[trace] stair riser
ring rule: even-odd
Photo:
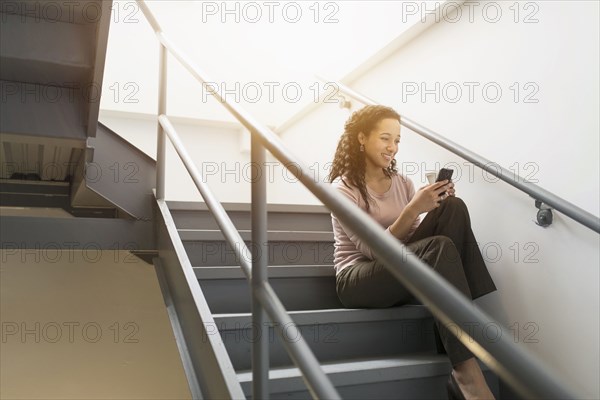
[[[333,265],[333,243],[329,242],[281,242],[271,241],[268,245],[268,261],[269,265]],[[184,241],[183,243],[190,261],[194,267],[209,266],[235,266],[240,265],[239,260],[230,245],[224,241]],[[250,260],[252,255],[244,253],[243,256]],[[252,249],[251,244],[246,242],[248,249]]]
[[[308,230],[319,231],[332,231],[331,214],[270,212],[267,218],[268,230],[287,230],[304,231]],[[218,229],[219,228],[213,216],[209,211],[177,210],[171,210],[177,229]],[[229,211],[228,215],[232,220],[237,229],[247,230],[251,230],[251,216],[250,212],[244,211]]]
[[[268,280],[284,306],[288,311],[297,310],[306,310],[336,308],[343,308],[336,294],[335,277],[308,277],[304,278],[277,278]],[[251,312],[251,299],[248,281],[244,279],[222,279],[200,280],[199,281],[212,313],[240,313]]]
[[[433,321],[430,317],[426,319],[409,320],[374,321],[345,323],[318,323],[300,326],[301,333],[320,362],[334,361],[353,358],[387,356],[419,352],[435,352],[435,344],[433,330]],[[251,369],[251,350],[253,339],[252,324],[250,323],[239,325],[239,329],[227,329],[220,332],[233,364],[237,371]],[[286,352],[279,334],[272,328],[268,328],[270,347],[270,367],[293,366],[292,362]],[[287,340],[297,340],[291,329],[285,329]],[[219,321],[217,317],[214,322],[219,328]],[[267,334],[267,328],[263,331]]]

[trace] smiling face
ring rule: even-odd
[[[400,123],[397,119],[391,118],[386,118],[379,121],[371,132],[367,136],[361,132],[358,136],[358,140],[364,147],[366,172],[374,173],[389,167],[392,160],[397,153],[400,139]]]

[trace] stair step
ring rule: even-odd
[[[432,314],[424,305],[404,305],[399,307],[364,309],[353,309],[347,308],[289,311],[289,314],[297,325],[301,325],[335,323],[344,323],[365,322],[386,321],[400,319],[406,319],[410,320],[431,318]],[[227,330],[236,329],[240,326],[250,326],[252,323],[252,313],[237,313],[217,314],[213,314],[215,322],[219,321],[219,327]]]
[[[344,399],[447,399],[445,383],[451,370],[451,365],[446,356],[419,352],[400,356],[353,359],[340,362],[323,363],[322,367],[340,394]],[[274,368],[269,371],[269,389],[273,399],[303,399],[311,398],[299,369],[295,367]],[[250,397],[252,389],[252,372],[244,371],[237,374],[239,380],[246,396]],[[495,375],[480,363],[489,386],[494,394],[498,397],[498,381]]]
[[[310,310],[324,308],[337,308],[342,307],[336,292],[335,283],[335,274],[333,266],[304,266],[277,266],[268,268],[270,284],[286,309],[291,310]],[[251,312],[251,297],[248,282],[240,267],[193,267],[210,309],[214,313],[238,313]]]
[[[267,239],[271,241],[276,240],[280,241],[301,242],[334,242],[333,232],[321,231],[301,231],[279,230],[280,231],[269,230],[267,233]],[[177,229],[182,241],[205,241],[226,240],[220,229]],[[239,232],[243,240],[248,241],[252,240],[252,230],[242,229]],[[289,226],[294,226],[290,224]]]
[[[445,388],[442,382],[438,385],[431,385],[427,378],[441,378],[444,383],[451,368],[450,364],[446,356],[434,354],[418,354],[402,355],[404,356],[356,359],[342,362],[325,363],[321,366],[343,398],[405,398],[409,399],[426,398],[445,398]],[[299,369],[295,367],[271,369],[269,373],[269,388],[273,398],[280,396],[288,398],[306,398],[307,390]],[[237,374],[239,380],[246,395],[251,396],[252,373],[248,370]],[[372,391],[376,384],[388,390]]]
[[[268,275],[269,278],[277,278],[324,277],[335,277],[335,271],[333,265],[272,265],[267,267]],[[208,280],[231,279],[247,279],[240,266],[202,266],[200,267],[194,267],[195,276],[199,279]]]
[[[350,358],[421,352],[435,352],[435,342],[433,332],[433,320],[429,311],[422,305],[407,305],[405,306],[382,309],[351,309],[339,308],[335,309],[291,311],[289,313],[308,344],[321,362]],[[252,318],[250,312],[236,314],[214,314],[215,324],[221,335],[235,368],[239,370],[249,369],[251,364],[251,349],[254,336],[252,330]],[[278,334],[270,324],[264,328],[264,334],[269,334],[270,352],[270,361],[272,366],[288,366],[293,365]],[[293,340],[297,339],[287,327],[285,333],[286,340]]]
[[[332,231],[331,216],[328,210],[322,206],[301,205],[267,204],[267,225],[269,230],[279,231],[288,230],[293,227],[294,231]],[[177,228],[182,229],[219,229],[213,216],[204,203],[194,202],[169,202],[169,206]],[[238,230],[251,230],[251,205],[246,203],[223,203],[225,210]]]
[[[268,242],[268,265],[322,265],[333,264],[333,253],[334,247],[333,242],[326,242],[318,240],[314,241],[289,241],[273,240]],[[231,247],[226,241],[222,240],[190,241],[184,239],[183,243],[191,263],[197,267],[222,265],[223,266],[234,266],[239,265],[239,260]],[[250,258],[251,254],[243,254],[244,257]],[[248,249],[252,248],[250,243],[246,242]]]
[[[299,213],[322,214],[328,214],[329,212],[325,206],[321,205],[294,204],[267,203],[267,212],[290,212]],[[210,212],[206,203],[199,201],[167,201],[168,206],[171,211],[205,211]],[[222,205],[226,212],[234,211],[247,212],[251,212],[251,203],[245,203],[223,202]]]

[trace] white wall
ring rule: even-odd
[[[480,2],[470,23],[466,7],[456,23],[443,21],[427,31],[351,86],[373,99],[396,108],[404,115],[505,167],[518,171],[521,176],[537,180],[539,185],[594,214],[599,215],[599,39],[598,2],[534,2],[537,8],[520,9],[519,22],[515,23],[511,3]],[[478,300],[479,304],[515,332],[515,339],[539,355],[547,364],[566,377],[589,398],[600,398],[598,382],[599,369],[599,236],[555,211],[555,224],[545,229],[533,224],[536,214],[533,199],[502,182],[497,182],[458,158],[404,129],[398,159],[404,171],[416,184],[425,183],[424,172],[449,163],[460,174],[456,191],[469,205],[475,231],[499,291]],[[282,136],[308,164],[330,161],[343,124],[342,110],[323,109],[290,129]],[[422,100],[420,95],[409,95],[406,89],[414,84],[433,90],[437,81],[441,87],[455,81],[463,90],[463,98],[454,103],[455,92],[440,90],[439,103],[431,93]],[[311,196],[292,191],[284,184],[275,196],[281,202],[315,201]],[[502,89],[502,96],[493,104],[491,88],[486,101],[480,89],[489,82]],[[494,19],[494,5],[502,5],[502,16],[497,24],[488,22],[482,17],[483,6],[488,7],[487,19]],[[524,85],[529,82],[538,90],[533,97],[538,103],[526,103]],[[470,103],[465,82],[477,82],[480,86]],[[516,103],[510,87],[518,81],[521,91]],[[522,19],[531,13],[539,22],[527,24]]]

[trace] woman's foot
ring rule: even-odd
[[[462,393],[467,400],[476,399],[487,400],[495,398],[489,388],[481,370],[475,358],[474,357],[454,366],[452,373]]]

